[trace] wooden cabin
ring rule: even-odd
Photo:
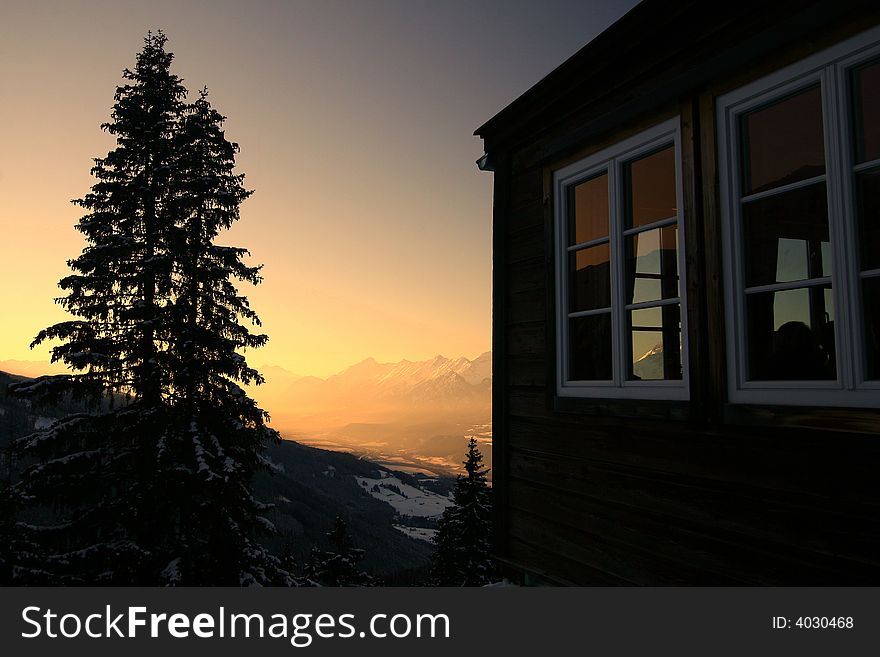
[[[508,574],[523,583],[658,585],[852,585],[880,583],[880,3],[836,0],[720,3],[646,0],[477,130],[486,148],[479,167],[494,172],[493,446],[498,554]]]

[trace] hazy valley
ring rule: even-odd
[[[251,388],[250,393],[272,414],[272,425],[286,437],[311,446],[351,453],[400,471],[448,475],[458,470],[468,437],[473,436],[484,446],[483,452],[489,464],[491,457],[491,353],[487,352],[474,359],[436,357],[426,361],[381,363],[369,358],[325,379],[309,376],[299,376],[279,367],[260,367],[266,378],[265,385]]]

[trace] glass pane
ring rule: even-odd
[[[636,228],[676,216],[677,210],[674,147],[670,146],[661,150],[628,163],[624,167],[624,175],[626,194],[626,228]]]
[[[628,375],[628,380],[682,380],[680,307],[677,303],[664,306],[628,311],[628,325],[631,338],[630,351],[631,366]]]
[[[744,115],[741,121],[743,163],[743,195],[751,194],[820,175],[825,173],[821,96],[818,86]]]
[[[610,245],[606,243],[601,245],[590,247],[569,254],[570,272],[570,312],[573,312],[611,307],[610,280]]]
[[[859,240],[861,253],[860,266],[862,271],[880,268],[880,168],[856,174],[856,188],[860,231]]]
[[[836,380],[836,354],[834,332],[835,316],[831,286],[814,286],[814,287],[747,295],[749,380]]]
[[[857,162],[865,162],[880,158],[880,61],[857,69],[853,73],[853,89],[854,97],[853,102],[855,117],[855,145]]]
[[[608,236],[609,228],[608,175],[606,173],[576,185],[570,193],[570,204],[569,245],[580,244]]]
[[[880,379],[880,278],[875,277],[862,280],[864,332],[865,339],[866,378],[870,380]]]
[[[569,319],[569,379],[575,381],[609,381],[613,378],[612,365],[611,313],[603,313],[594,315]]]
[[[643,232],[625,238],[626,244],[626,303],[634,303],[679,297],[677,225],[672,225]]]
[[[746,286],[753,286],[817,278],[831,275],[831,254],[827,212],[826,188],[824,182],[743,204],[743,226],[745,246],[745,258]]]

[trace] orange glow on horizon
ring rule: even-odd
[[[3,143],[0,155],[0,297],[4,310],[0,331],[0,360],[48,361],[48,346],[30,352],[28,345],[39,330],[70,317],[54,304],[58,280],[68,273],[66,261],[79,255],[85,243],[73,228],[82,213],[68,202],[89,192],[92,158],[105,156],[115,142],[98,127],[108,119],[122,68],[132,66],[147,29],[163,28],[175,57],[173,68],[193,95],[207,84],[213,105],[228,118],[226,134],[242,146],[237,167],[256,194],[242,206],[242,219],[222,241],[250,249],[254,263],[264,263],[264,284],[243,290],[262,319],[270,344],[246,356],[255,365],[277,365],[300,374],[327,376],[370,356],[382,361],[423,360],[437,355],[474,357],[490,348],[492,175],[479,172],[474,164],[483,147],[471,131],[623,12],[632,1],[597,2],[553,15],[538,3],[516,7],[475,3],[419,5],[391,0],[376,3],[187,1],[123,2],[96,0],[80,3],[7,0],[0,25],[0,81],[7,93],[0,109]],[[522,48],[538,21],[550,21],[543,31],[552,36],[529,52]],[[503,6],[511,25],[487,31]]]

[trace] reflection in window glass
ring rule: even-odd
[[[604,244],[579,250],[570,254],[570,312],[575,312],[610,307],[611,303],[610,284],[610,245],[606,242]]]
[[[856,188],[860,237],[860,266],[862,271],[866,271],[880,268],[880,169],[873,169],[856,175]]]
[[[570,193],[573,200],[569,205],[572,209],[573,213],[569,221],[569,245],[580,244],[605,237],[609,234],[608,174],[605,173],[576,185]]]
[[[814,286],[802,288],[747,295],[749,380],[836,380],[836,354],[834,330],[835,316],[831,286]]]
[[[869,380],[875,380],[880,379],[880,277],[873,277],[862,281],[864,324],[865,356],[866,361],[865,378]]]
[[[674,146],[670,146],[661,150],[627,163],[624,167],[626,228],[635,228],[648,225],[661,220],[676,217],[677,211]]]
[[[611,381],[613,376],[612,363],[612,341],[611,316],[610,312],[569,319],[569,379],[577,381]]]
[[[626,304],[679,297],[677,225],[671,225],[662,228],[641,232],[626,238]]]
[[[854,136],[855,140],[856,159],[857,163],[880,159],[880,62],[873,63],[856,69],[853,73]]]
[[[746,285],[753,286],[818,278],[831,275],[831,255],[827,214],[826,188],[824,182],[795,190],[745,203],[743,207],[743,226],[745,243]]]
[[[817,86],[744,115],[741,120],[743,163],[742,195],[748,195],[820,175],[825,172],[821,93]]]
[[[628,380],[682,380],[680,307],[677,303],[663,306],[628,311],[627,316],[630,335],[630,370],[628,374]]]

